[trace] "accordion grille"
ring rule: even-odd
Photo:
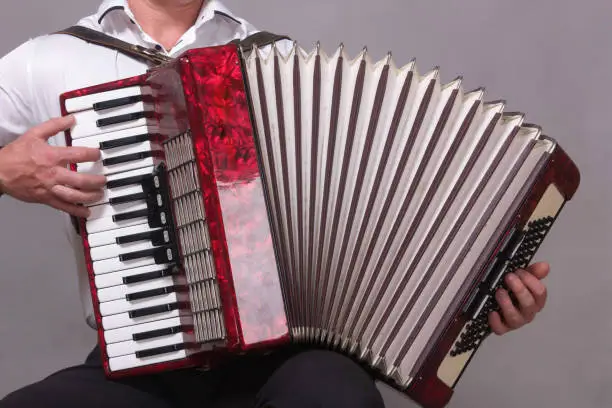
[[[175,227],[180,248],[180,254],[189,290],[195,337],[197,342],[202,343],[216,342],[224,339],[226,335],[221,308],[220,296],[212,253],[206,215],[202,199],[202,194],[197,175],[197,169],[190,132],[185,132],[166,141],[164,145],[170,190],[172,195],[171,201],[175,220]]]

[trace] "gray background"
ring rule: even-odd
[[[457,390],[451,407],[496,408],[514,407],[597,408],[612,407],[612,321],[610,314],[610,264],[612,220],[608,210],[612,207],[610,109],[612,58],[610,51],[610,3],[603,0],[462,0],[425,0],[331,1],[229,0],[225,4],[263,29],[288,33],[305,44],[321,40],[328,49],[342,42],[354,53],[364,45],[377,57],[390,50],[401,64],[415,56],[422,71],[439,64],[445,81],[463,73],[467,87],[486,86],[489,99],[506,98],[510,109],[528,112],[528,120],[542,124],[548,133],[558,139],[580,166],[583,177],[579,195],[566,209],[538,256],[551,262],[553,269],[548,281],[550,296],[547,307],[531,326],[500,338],[491,338],[481,350]],[[78,297],[74,268],[69,247],[62,237],[62,217],[54,211],[5,198],[0,200],[0,395],[83,359],[94,343],[94,333],[85,326]],[[99,0],[0,0],[0,53],[5,53],[31,36],[62,28],[95,11]],[[390,407],[410,406],[393,392],[384,392]]]

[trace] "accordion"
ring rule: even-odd
[[[74,115],[77,123],[65,133],[68,145],[100,148],[99,162],[72,164],[72,171],[107,175],[104,199],[90,205],[91,216],[77,220],[88,270],[105,373],[112,378],[190,367],[213,367],[228,356],[269,351],[292,344],[333,350],[355,359],[378,379],[427,407],[445,407],[468,364],[491,331],[487,314],[498,308],[493,295],[507,273],[528,265],[565,205],[578,188],[581,175],[566,152],[537,125],[526,123],[524,113],[505,111],[505,101],[485,101],[483,89],[463,90],[461,76],[443,84],[438,67],[421,73],[414,60],[398,67],[390,54],[376,61],[366,50],[351,58],[342,45],[327,54],[319,44],[308,50],[296,45],[283,53],[276,44],[247,51],[234,44],[193,49],[140,75],[61,94],[62,113]]]

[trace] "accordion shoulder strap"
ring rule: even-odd
[[[139,45],[132,44],[95,30],[85,27],[76,25],[56,32],[53,34],[65,34],[74,36],[90,43],[116,50],[134,58],[156,65],[169,61],[171,58],[155,50],[146,48]]]
[[[74,36],[90,43],[113,49],[137,59],[153,65],[159,65],[172,60],[172,58],[159,52],[156,50],[129,43],[98,31],[85,27],[76,25],[56,32],[53,34],[64,34]],[[262,47],[284,39],[290,40],[288,36],[276,34],[265,31],[261,31],[250,35],[241,40],[237,39],[230,42],[237,45],[244,50],[248,50],[255,46]]]

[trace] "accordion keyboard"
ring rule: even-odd
[[[102,326],[108,363],[111,370],[121,370],[184,358],[202,349],[202,344],[224,338],[224,333],[214,272],[209,252],[210,242],[205,239],[207,230],[201,201],[192,198],[200,195],[194,172],[194,158],[177,154],[189,134],[179,135],[169,139],[162,136],[153,119],[155,112],[148,102],[146,88],[135,86],[69,99],[66,104],[67,112],[75,115],[76,123],[71,132],[71,145],[100,148],[101,161],[76,165],[77,172],[107,175],[107,184],[103,198],[90,206],[91,214],[83,223],[81,233],[87,241],[86,257],[95,289],[99,311],[98,324]],[[185,268],[177,268],[180,259],[186,259]],[[201,237],[197,242],[189,239],[190,235]]]

